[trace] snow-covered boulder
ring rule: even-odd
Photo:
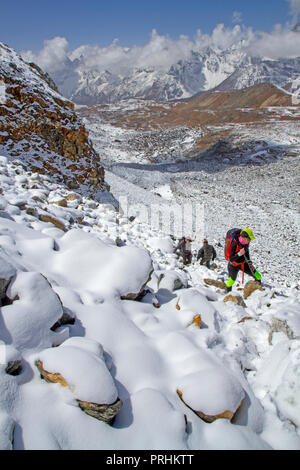
[[[162,238],[156,237],[152,237],[148,239],[147,243],[149,247],[153,250],[159,250],[165,253],[172,254],[174,249],[172,239],[169,237]]]
[[[239,382],[222,368],[215,367],[202,370],[198,372],[189,374],[181,379],[180,387],[178,388],[177,392],[181,399],[190,408],[203,420],[210,423],[217,419],[222,418],[231,420],[245,397],[245,393]]]
[[[114,296],[135,298],[145,286],[149,280],[152,270],[152,261],[149,252],[145,249],[138,248],[131,246],[118,247],[107,244],[94,236],[80,230],[72,229],[59,240],[59,250],[56,254],[52,269],[59,275],[66,277],[66,283],[75,289],[89,291],[106,296]]]
[[[2,314],[5,328],[1,335],[5,342],[9,343],[13,342],[15,348],[21,352],[25,350],[30,350],[36,348],[46,348],[52,346],[52,340],[56,335],[50,329],[53,325],[63,314],[63,309],[59,298],[45,277],[38,273],[30,272],[18,272],[15,279],[9,286],[7,290],[7,295],[13,304],[2,307]]]
[[[186,289],[182,289],[178,294],[178,305],[182,311],[187,310],[194,312],[194,315],[201,315],[202,326],[210,328],[214,330],[219,331],[220,327],[221,318],[217,311],[213,305],[212,302],[208,301],[206,297],[197,290],[199,289],[191,288]]]
[[[63,344],[56,348],[47,349],[38,354],[38,358],[35,363],[43,378],[47,381],[53,383],[58,383],[64,387],[68,387],[74,395],[80,408],[86,413],[100,420],[110,423],[114,418],[120,409],[122,404],[118,397],[118,393],[112,377],[104,361],[102,346],[93,341],[82,338],[71,338],[70,341],[66,340]]]
[[[166,271],[160,274],[159,278],[158,279],[157,287],[160,289],[166,289],[172,291],[185,287],[186,288],[188,284],[188,280],[186,274],[182,272],[183,273],[180,273],[176,271],[173,271],[169,270],[171,271]]]

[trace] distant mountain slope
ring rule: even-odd
[[[125,72],[117,73],[112,70],[98,68],[86,61],[84,54],[72,60],[68,58],[62,68],[50,73],[62,94],[76,103],[88,105],[110,103],[131,98],[138,98],[165,101],[188,98],[200,92],[216,89],[223,91],[248,87],[253,85],[267,82],[290,90],[292,82],[300,76],[300,58],[273,60],[249,56],[241,44],[236,44],[224,50],[216,47],[207,47],[201,51],[191,51],[189,57],[178,61],[165,70],[154,66],[140,67],[131,66]]]
[[[26,64],[17,53],[8,47],[0,43],[0,83],[2,83],[2,97],[0,101],[0,153],[12,159],[18,158],[24,166],[40,173],[45,173],[54,175],[70,187],[77,188],[82,185],[89,191],[105,190],[104,175],[104,170],[99,164],[99,156],[95,151],[84,126],[74,111],[74,105],[59,94],[52,79],[34,64]]]

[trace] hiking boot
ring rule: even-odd
[[[225,292],[228,293],[232,291],[232,287],[230,287],[226,286],[225,288]]]

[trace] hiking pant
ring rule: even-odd
[[[190,252],[184,252],[182,253],[184,265],[190,264],[192,260],[192,253]]]
[[[209,270],[210,268],[210,260],[206,260],[206,262],[203,258],[200,262],[200,265],[205,265]]]
[[[233,285],[237,278],[239,272],[242,268],[242,265],[234,266],[230,263],[228,263],[228,270],[229,278],[227,284],[228,287],[231,287]],[[244,266],[244,272],[252,277],[254,277],[252,272],[249,267],[247,263],[245,263]]]

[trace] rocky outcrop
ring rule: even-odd
[[[94,150],[87,131],[74,111],[74,105],[57,93],[54,83],[41,69],[33,64],[27,64],[11,49],[0,43],[0,81],[5,89],[5,97],[0,100],[0,145],[1,153],[18,158],[25,166],[38,173],[54,175],[60,181],[70,188],[79,188],[84,185],[91,193],[107,189],[104,180],[104,170],[99,161],[99,156]]]

